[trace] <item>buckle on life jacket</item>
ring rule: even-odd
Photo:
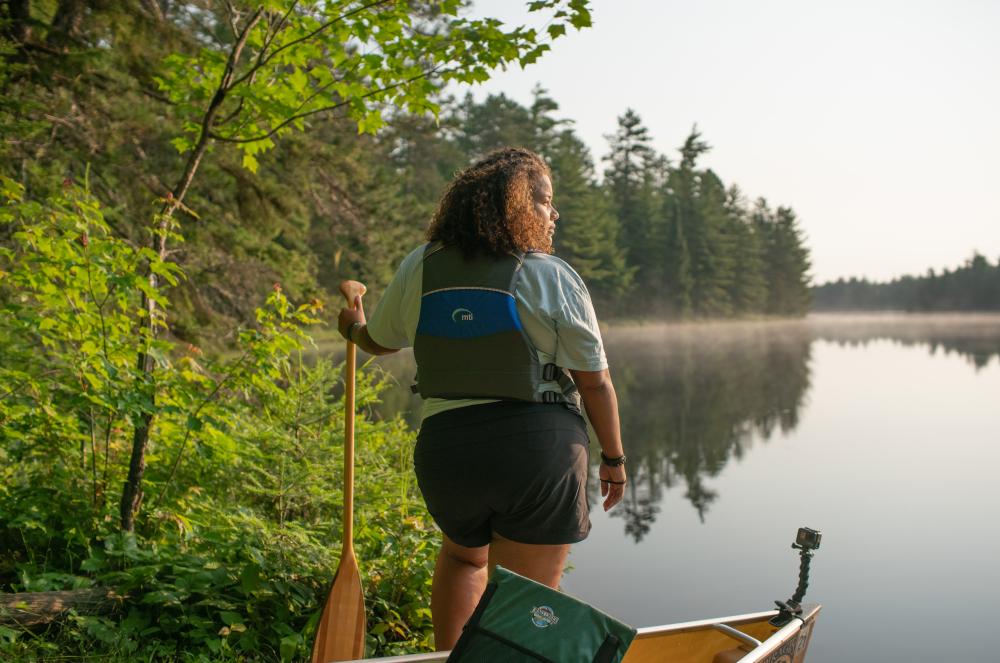
[[[563,403],[567,401],[564,395],[558,392],[552,391],[546,391],[542,393],[542,403]]]
[[[553,381],[557,380],[560,370],[558,366],[553,363],[548,363],[543,366],[542,372],[542,376],[543,380],[548,381]]]

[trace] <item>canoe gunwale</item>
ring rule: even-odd
[[[738,626],[742,624],[751,623],[770,619],[778,614],[778,609],[755,613],[749,613],[740,615],[683,622],[673,624],[643,627],[637,629],[636,639],[646,638],[669,633],[680,633],[712,627],[717,624],[724,624],[730,626]]]
[[[731,627],[768,620],[778,614],[777,610],[664,625],[637,628],[636,640],[656,637],[668,634],[673,634],[714,628],[718,623]],[[791,622],[778,630],[745,656],[739,663],[754,663],[763,660],[800,631],[804,625],[813,620],[821,608],[818,604],[804,606],[802,615],[794,618]],[[347,663],[363,663],[363,661],[378,661],[382,663],[440,663],[446,661],[451,651],[440,651],[427,653],[355,660]]]
[[[446,661],[451,652],[448,650],[446,651],[433,652],[427,653],[374,658],[358,659],[354,661],[349,661],[344,663],[363,663],[366,661],[378,661],[382,663],[433,663]]]
[[[813,621],[822,606],[813,604],[804,606],[802,614],[793,618],[758,646],[741,659],[739,663],[758,663],[763,661],[791,639],[797,637],[802,629],[808,624]]]

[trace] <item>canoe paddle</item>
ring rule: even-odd
[[[348,340],[346,348],[344,470],[344,497],[343,536],[340,561],[319,622],[312,654],[312,663],[323,663],[361,659],[364,654],[365,630],[365,609],[360,572],[353,546],[354,415],[355,399],[356,345]],[[357,297],[365,294],[366,287],[358,281],[341,281],[340,290],[346,299],[348,307],[353,308]]]

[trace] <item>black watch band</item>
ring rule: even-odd
[[[623,454],[620,456],[613,458],[606,456],[602,451],[600,455],[603,464],[610,467],[617,467],[625,465],[626,461],[626,456]]]
[[[363,326],[365,324],[358,321],[354,321],[348,328],[347,333],[347,340],[351,342],[351,343],[355,343],[353,336],[355,329]]]

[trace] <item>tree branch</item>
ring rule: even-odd
[[[208,146],[210,127],[231,86],[235,69],[250,34],[262,17],[263,9],[259,7],[248,21],[240,37],[231,49],[227,64],[216,91],[203,118],[199,139],[186,164],[183,175],[162,209],[157,224],[156,249],[161,259],[165,259],[167,251],[166,245],[170,219],[182,203]],[[134,522],[143,498],[142,484],[146,461],[145,457],[154,416],[155,386],[148,393],[151,405],[149,410],[142,413],[135,425],[128,474],[123,488],[120,506],[121,529],[125,532],[134,532]],[[143,292],[141,304],[147,310],[149,342],[156,338],[157,306],[155,301]],[[148,383],[153,384],[154,363],[147,349],[139,352],[137,359],[137,369]],[[158,276],[150,269],[147,275],[151,288],[156,289]]]
[[[263,58],[258,57],[258,62],[249,70],[234,81],[232,87],[235,87],[248,79],[280,53],[298,44],[306,41],[335,24],[349,17],[362,12],[379,5],[387,4],[392,0],[376,0],[367,4],[345,13],[323,24],[310,33],[304,36],[293,40],[283,45]],[[261,55],[266,52],[267,45],[262,49]]]
[[[317,114],[336,110],[348,104],[353,100],[369,98],[409,84],[427,77],[437,72],[441,68],[438,66],[400,82],[374,90],[355,98],[327,106],[296,114],[283,121],[264,134],[248,138],[235,138],[223,136],[214,133],[210,134],[213,139],[223,142],[237,144],[251,143],[271,138],[281,130],[297,120]]]
[[[234,86],[233,79],[235,69],[250,34],[262,17],[262,9],[258,8],[249,21],[230,53],[225,70],[210,104],[203,118],[199,139],[186,165],[184,174],[173,192],[173,201],[166,205],[163,214],[169,216],[180,206],[203,156],[212,132],[211,128],[214,118],[228,91]]]

